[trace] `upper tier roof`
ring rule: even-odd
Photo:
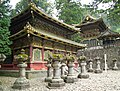
[[[44,19],[49,21],[62,27],[68,30],[74,32],[72,33],[77,32],[81,31],[78,29],[80,28],[75,28],[75,27],[62,22],[61,21],[54,18],[50,16],[44,12],[40,9],[36,7],[32,2],[28,7],[19,14],[12,18],[11,21],[11,26],[14,26],[14,23],[16,23],[16,21],[19,21],[25,17],[29,17],[34,18],[36,14],[38,17],[42,17]],[[26,15],[28,16],[25,16]]]
[[[81,31],[84,31],[86,27],[91,26],[92,25],[93,28],[93,24],[95,28],[95,25],[98,25],[98,27],[102,27],[100,28],[103,33],[103,30],[106,30],[107,27],[106,26],[102,18],[98,18],[98,19],[93,17],[89,15],[85,16],[85,17],[81,23],[73,25],[75,26],[76,28],[81,28]],[[89,30],[90,28],[88,28]],[[84,29],[83,28],[84,28]],[[103,30],[102,29],[103,29]]]

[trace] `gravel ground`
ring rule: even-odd
[[[89,72],[90,77],[87,79],[78,79],[78,81],[74,83],[66,83],[65,86],[60,89],[49,89],[45,86],[47,86],[47,84],[48,83],[44,82],[44,78],[35,78],[30,80],[31,87],[27,89],[23,90],[20,91],[119,91],[120,91],[120,71],[106,71],[108,72],[104,72],[100,74],[90,73]],[[5,91],[18,91],[20,90],[14,90],[11,88],[16,78],[10,77],[0,77],[0,81],[2,82],[2,87],[4,90]]]

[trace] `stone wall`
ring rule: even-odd
[[[41,78],[42,77],[46,77],[47,75],[47,71],[46,70],[42,70],[36,71],[37,70],[29,71],[27,69],[26,74],[26,78],[28,78],[28,79],[40,77]],[[0,70],[0,76],[5,76],[8,77],[6,76],[11,77],[19,77],[19,71],[17,70]]]
[[[90,48],[92,49],[88,48],[90,49],[80,50],[78,52],[78,56],[82,55],[83,53],[87,58],[87,62],[89,58],[92,58],[93,59],[93,63],[94,63],[93,67],[95,67],[95,62],[94,58],[97,56],[101,57],[101,68],[104,69],[104,54],[108,55],[107,56],[107,63],[109,68],[111,69],[113,65],[113,63],[112,59],[117,58],[118,62],[118,66],[120,70],[120,56],[119,58],[120,54],[120,47],[115,46],[117,47],[112,46],[110,47],[105,48],[101,47],[97,49],[98,48]]]

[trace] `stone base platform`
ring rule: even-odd
[[[102,73],[102,70],[95,70],[94,73]]]
[[[47,77],[46,79],[45,77],[45,82],[51,82],[52,78],[53,77]]]
[[[118,70],[118,67],[113,67],[112,70]]]
[[[62,79],[65,80],[67,76],[66,74],[65,76],[61,76]]]
[[[89,69],[88,72],[94,72],[94,70],[93,69]]]
[[[73,83],[78,81],[76,80],[78,80],[76,76],[68,76],[63,80],[67,83]]]
[[[30,86],[29,80],[24,77],[20,77],[19,79],[18,77],[14,84],[12,88],[15,89],[20,89],[20,90],[29,88]]]
[[[50,89],[60,88],[64,86],[65,86],[65,81],[64,83],[63,79],[52,79],[51,82],[49,82],[47,87]]]
[[[86,79],[90,77],[89,76],[88,74],[80,74],[79,73],[78,78],[82,78]]]

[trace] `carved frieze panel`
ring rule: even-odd
[[[45,48],[46,47],[51,48],[53,47],[53,42],[49,40],[44,40],[43,44]]]
[[[39,29],[43,31],[49,32],[62,37],[66,38],[66,35],[64,34],[67,34],[67,30],[66,32],[65,29],[58,28],[57,26],[54,26],[48,23],[41,20],[35,19],[35,23],[33,24],[35,28]]]
[[[41,49],[35,48],[37,49],[33,49],[33,61],[41,61],[42,60]]]
[[[42,46],[42,39],[39,37],[34,36],[33,39],[33,45]]]

